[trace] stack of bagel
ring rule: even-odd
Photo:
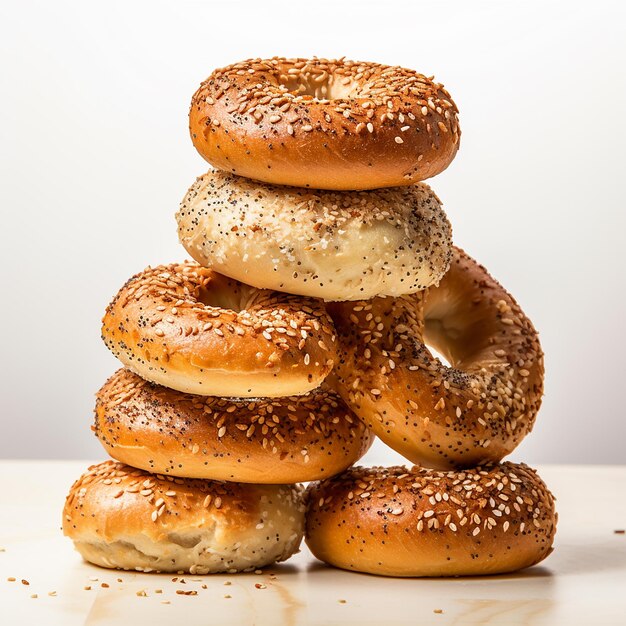
[[[64,530],[86,560],[105,567],[151,571],[244,572],[286,559],[298,550],[303,535],[316,558],[345,569],[394,576],[445,576],[508,572],[537,563],[550,553],[557,523],[553,497],[536,472],[525,465],[502,461],[533,427],[543,392],[543,356],[535,328],[509,293],[476,261],[452,243],[451,227],[435,192],[422,182],[447,168],[459,148],[457,107],[443,86],[410,69],[343,60],[273,58],[249,60],[214,71],[193,96],[189,126],[195,148],[214,167],[195,181],[177,212],[179,239],[194,261],[149,268],[131,278],[114,298],[103,317],[102,338],[123,365],[97,393],[94,432],[113,459],[92,467],[73,485],[64,508]],[[376,437],[405,457],[412,467],[354,467]]]

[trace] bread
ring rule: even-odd
[[[319,386],[332,368],[336,355],[334,328],[322,304],[311,299],[264,290],[255,289],[192,263],[182,263],[148,268],[128,281],[110,303],[103,318],[102,337],[108,347],[126,367],[148,380],[182,392],[227,397],[276,397],[303,394]]]
[[[397,298],[377,298],[367,302],[334,303],[327,308],[334,319],[339,340],[339,358],[329,381],[356,415],[386,443],[412,462],[440,469],[468,467],[500,460],[512,451],[532,429],[542,400],[544,374],[543,355],[536,329],[512,296],[480,265],[459,248],[455,248],[450,269],[438,284],[419,294]],[[431,344],[450,364],[443,363],[428,349]]]
[[[196,149],[213,166],[233,174],[279,185],[341,190],[369,189],[408,185],[436,175],[448,166],[458,150],[460,133],[456,106],[443,86],[412,70],[373,63],[322,59],[252,59],[214,71],[193,95],[189,116],[190,133]]]
[[[369,191],[321,191],[264,184],[218,171],[208,171],[190,188],[177,214],[180,240],[191,256],[200,264],[259,288],[271,289],[329,300],[359,300],[381,295],[397,296],[418,291],[438,282],[448,268],[451,254],[451,228],[437,195],[425,184]]]
[[[298,550],[303,531],[304,511],[300,488],[296,486],[275,486],[242,484],[166,477],[152,474],[118,463],[108,461],[91,467],[72,487],[66,501],[63,514],[63,530],[86,560],[99,566],[148,572],[188,572],[192,574],[245,571],[286,559]]]
[[[273,399],[233,399],[186,394],[153,384],[126,370],[118,370],[97,393],[94,431],[105,449],[113,458],[133,466],[165,475],[256,483],[275,484],[292,483],[326,478],[342,471],[357,461],[367,451],[373,440],[373,435],[348,409],[335,393],[323,387],[304,395]]]
[[[506,573],[536,564],[550,554],[556,529],[554,498],[535,471],[522,464],[508,462],[459,472],[400,467],[382,468],[353,468],[341,475],[309,487],[306,526],[306,542],[316,557],[334,566],[350,570],[388,576],[456,576]]]

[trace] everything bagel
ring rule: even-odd
[[[283,484],[322,479],[339,473],[358,460],[372,444],[373,436],[335,393],[321,387],[305,395],[271,399],[233,399],[186,394],[150,383],[122,368],[110,378],[97,394],[94,431],[105,449],[113,458],[138,468],[165,475],[268,484]]]
[[[366,299],[379,295],[400,295],[417,291],[437,282],[448,268],[451,255],[451,228],[437,195],[425,184],[368,191],[323,191],[268,185],[218,171],[209,171],[197,180],[188,192],[177,215],[180,240],[192,257],[201,264],[251,285],[330,300]]]
[[[308,508],[306,522],[306,542],[316,557],[332,565],[349,570],[389,576],[456,576],[506,573],[534,565],[551,553],[557,519],[553,496],[535,471],[525,465],[506,462],[462,471],[437,471],[414,467],[369,468],[357,467],[331,479],[311,485],[308,491]]]
[[[458,150],[460,133],[456,106],[443,86],[412,70],[373,63],[322,59],[252,59],[214,71],[202,84],[193,97],[189,117],[191,137],[197,150],[213,166],[231,173],[274,184],[337,190],[368,189],[408,185],[436,175],[449,165]]]
[[[541,403],[544,371],[543,356],[536,330],[510,294],[482,266],[456,247],[450,269],[438,285],[416,295],[350,303],[334,303],[328,306],[334,320],[340,340],[340,359],[333,372],[334,385],[348,405],[382,440],[413,462],[436,468],[470,467],[482,463],[500,460],[512,451],[532,428]],[[432,345],[452,365],[446,366],[430,352],[425,343]]]
[[[124,365],[147,380],[187,393],[233,397],[273,397],[303,394],[319,386],[330,371],[336,358],[334,328],[321,303],[311,299],[253,288],[191,263],[151,267],[130,279],[118,293],[106,310],[102,327],[102,339]]]
[[[71,539],[84,559],[101,567],[150,572],[187,572],[197,575],[210,573],[248,571],[288,558],[298,550],[304,525],[304,505],[300,485],[258,485],[178,478],[152,474],[111,460],[90,467],[72,486],[63,509],[63,533]]]

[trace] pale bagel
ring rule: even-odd
[[[330,300],[366,299],[379,295],[397,296],[418,291],[438,282],[448,268],[451,251],[451,228],[437,195],[425,184],[368,191],[324,191],[269,185],[213,170],[197,179],[184,198],[177,216],[180,241],[195,260],[205,266],[254,286]]]

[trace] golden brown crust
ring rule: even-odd
[[[321,59],[275,59],[252,59],[214,71],[193,96],[189,117],[192,140],[199,153],[215,167],[242,176],[275,184],[324,189],[368,189],[406,185],[432,177],[447,168],[458,150],[460,133],[456,106],[443,86],[412,70],[372,63]]]
[[[224,571],[237,571],[249,569],[287,558],[297,550],[302,533],[304,509],[299,486],[255,485],[167,477],[149,473],[120,463],[107,461],[93,466],[74,483],[66,499],[63,515],[63,530],[86,559],[100,566],[145,571],[189,571],[197,574]]]
[[[400,295],[417,291],[437,282],[448,268],[451,254],[451,227],[436,195],[426,184],[367,191],[324,191],[268,185],[218,171],[208,171],[189,189],[177,215],[180,240],[192,257],[201,264],[260,288],[268,288],[331,300],[365,299],[379,295]]]
[[[150,381],[188,393],[237,397],[274,397],[306,393],[320,385],[332,368],[336,355],[334,329],[321,303],[314,300],[250,287],[191,262],[149,268],[131,278],[121,289],[108,307],[103,319],[102,336],[107,346],[128,368]]]
[[[552,495],[535,471],[524,464],[506,463],[461,471],[438,471],[419,468],[354,468],[329,480],[311,485],[308,490],[308,507],[306,525],[306,543],[317,558],[340,568],[389,576],[455,576],[505,573],[533,565],[544,559],[552,550],[557,518]]]
[[[437,287],[431,287],[421,294],[393,299],[378,298],[367,302],[333,304],[328,306],[337,328],[341,354],[332,376],[332,382],[350,408],[385,442],[413,462],[436,468],[471,467],[480,463],[500,460],[514,449],[531,429],[540,406],[543,389],[543,355],[536,330],[510,294],[488,274],[487,270],[456,247],[450,269]],[[423,337],[451,362],[450,368],[433,356],[423,341]]]
[[[267,484],[283,484],[316,480],[333,476],[358,461],[371,445],[373,436],[334,392],[321,387],[306,395],[272,399],[255,399],[243,400],[186,394],[150,383],[122,368],[110,378],[97,394],[94,431],[107,452],[117,460],[142,469],[166,475]]]

